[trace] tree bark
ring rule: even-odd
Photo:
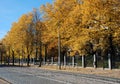
[[[93,64],[94,68],[97,68],[97,58],[95,53],[94,55],[94,59]]]
[[[64,66],[66,66],[66,55],[64,55]]]
[[[52,56],[51,58],[51,64],[55,63],[54,62],[54,58]]]
[[[11,52],[10,54],[10,49],[9,47],[9,51],[8,62],[8,66],[10,62],[10,56]]]
[[[40,43],[40,51],[39,62],[39,67],[41,67],[42,61],[42,43]]]
[[[35,62],[38,58],[38,48],[36,48],[36,51]]]
[[[15,61],[14,55],[14,51],[12,51],[12,62],[13,64],[12,65],[14,66],[14,59]]]
[[[45,59],[44,57],[45,61],[45,65],[46,64],[47,58],[47,45],[45,45]]]
[[[111,71],[112,67],[111,60],[111,56],[112,55],[108,54],[108,67]]]
[[[85,56],[82,56],[82,67],[85,68]]]
[[[19,67],[20,65],[20,53],[19,55]]]
[[[27,66],[29,67],[30,66],[29,63],[30,59],[30,55],[28,54],[27,58],[28,56],[27,61]]]
[[[1,55],[1,65],[2,63],[2,52],[0,53]]]
[[[75,64],[75,56],[73,56],[72,59],[72,65],[74,68]]]
[[[114,57],[115,53],[115,52],[113,44],[113,37],[111,33],[109,36],[109,52],[108,52],[110,55],[111,65],[111,69],[115,68],[115,55]],[[108,55],[108,57],[109,57],[109,56]]]

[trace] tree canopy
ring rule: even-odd
[[[42,43],[42,45],[47,45],[48,52],[54,52],[50,49],[57,49],[58,37],[58,31],[60,32],[61,40],[61,48],[64,50],[67,46],[67,49],[72,49],[71,56],[73,56],[77,50],[81,55],[89,55],[99,51],[101,52],[104,57],[108,51],[109,53],[111,49],[113,51],[119,53],[120,53],[120,5],[120,1],[118,0],[55,0],[53,4],[51,4],[47,3],[47,4],[40,7],[40,10],[36,9],[35,9],[30,13],[22,15],[18,21],[13,23],[11,29],[8,33],[4,38],[4,44],[12,49],[14,48],[15,51],[19,50],[19,51],[23,49],[26,56],[34,54],[35,44],[36,43],[38,44],[38,48],[39,48],[39,44]],[[53,55],[57,56],[57,52]],[[42,15],[42,19],[40,19],[41,17]]]

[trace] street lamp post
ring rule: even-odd
[[[60,70],[61,68],[61,45],[60,38],[61,38],[60,35],[60,31],[58,27],[58,65]]]

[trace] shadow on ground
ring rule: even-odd
[[[0,68],[7,67],[26,67],[28,66],[24,66],[14,65],[10,65],[0,64]]]

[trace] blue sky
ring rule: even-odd
[[[25,14],[32,11],[33,8],[41,8],[39,7],[43,4],[46,4],[48,1],[48,3],[52,3],[53,0],[0,0],[0,39],[3,38],[10,29],[13,22],[15,22],[23,15],[21,14]]]

